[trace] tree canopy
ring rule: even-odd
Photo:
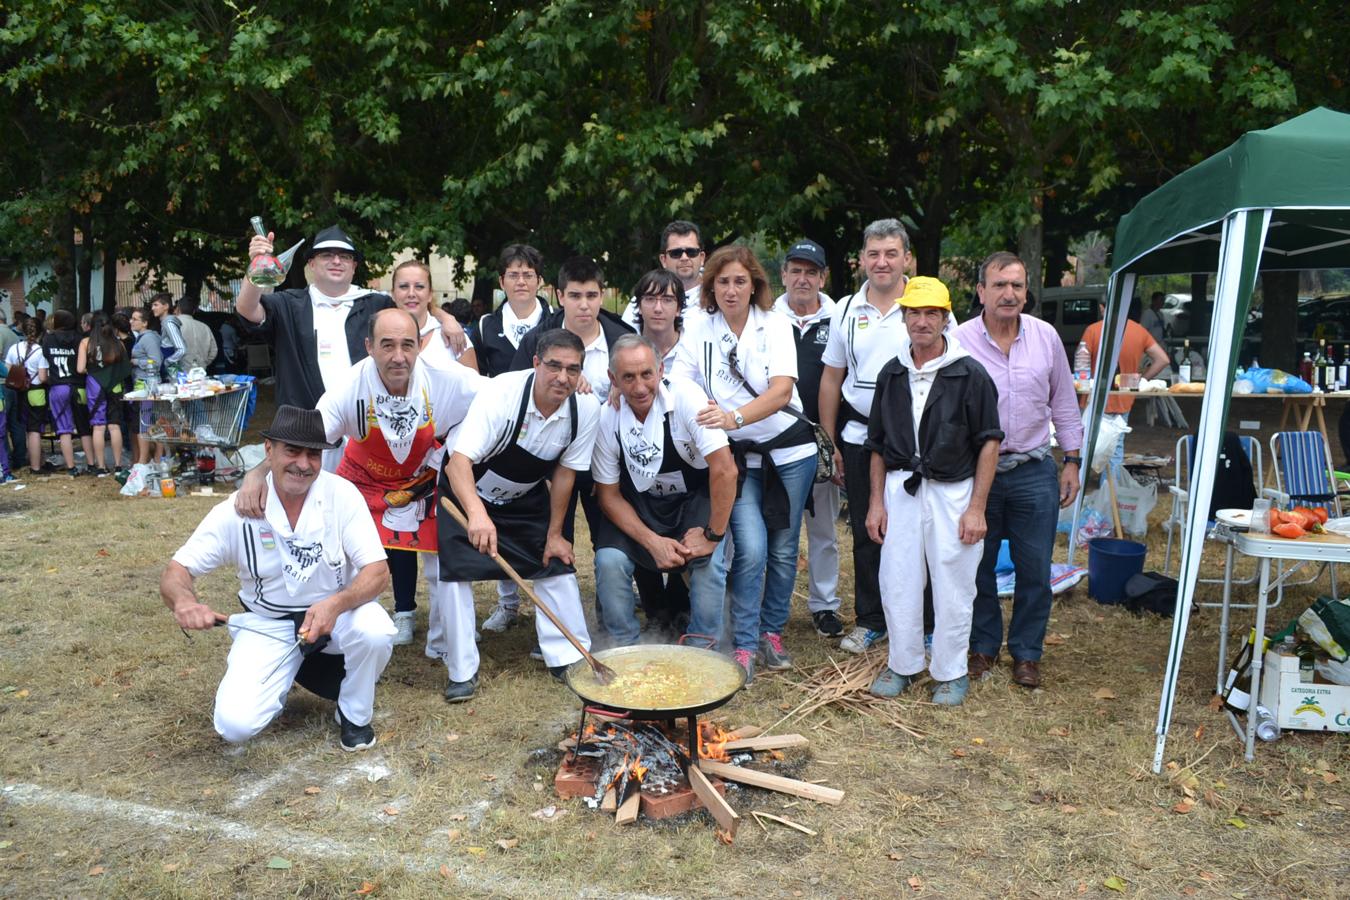
[[[0,154],[0,257],[13,265],[50,261],[59,278],[59,305],[87,307],[90,260],[137,259],[184,276],[189,286],[240,275],[249,216],[260,213],[287,242],[338,222],[360,238],[374,267],[401,248],[488,261],[510,240],[534,242],[554,264],[573,252],[603,256],[611,281],[623,287],[655,263],[659,230],[673,217],[696,220],[711,245],[757,234],[772,244],[807,234],[827,247],[838,290],[866,221],[896,215],[913,228],[918,269],[931,274],[947,258],[977,259],[993,249],[1017,248],[1053,281],[1071,238],[1112,225],[1141,195],[1252,127],[1264,126],[1316,104],[1345,107],[1350,97],[1333,64],[1348,32],[1343,17],[1325,4],[1291,0],[1259,5],[1215,0],[1174,9],[1119,0],[1090,4],[1065,0],[764,3],[747,0],[560,0],[510,4],[443,0],[241,4],[211,0],[10,1],[0,30],[0,103],[12,128]],[[77,232],[85,249],[81,273],[74,249]]]

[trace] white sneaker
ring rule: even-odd
[[[415,615],[413,611],[395,612],[393,619],[397,631],[393,641],[394,646],[410,645],[414,639],[414,625]]]
[[[481,630],[499,633],[505,632],[510,627],[516,623],[519,617],[517,610],[498,605],[486,620],[481,624]]]
[[[856,626],[851,633],[842,640],[840,645],[841,649],[854,654],[862,654],[874,646],[886,640],[887,634],[884,630],[873,630],[860,626]]]

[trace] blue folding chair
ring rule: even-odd
[[[1263,490],[1263,494],[1284,510],[1299,506],[1313,508],[1320,507],[1326,510],[1331,519],[1342,516],[1337,474],[1332,467],[1324,436],[1318,431],[1278,432],[1272,436],[1270,443],[1277,487]],[[1330,565],[1330,577],[1333,596],[1338,596],[1336,566]],[[1307,584],[1317,580],[1327,566],[1323,563],[1309,579],[1288,584]],[[1278,590],[1281,596],[1284,585]]]

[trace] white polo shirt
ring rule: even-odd
[[[752,307],[739,340],[730,330],[721,312],[685,323],[685,331],[677,347],[672,377],[692,380],[722,409],[732,411],[753,401],[756,395],[746,388],[746,382],[760,395],[767,391],[770,378],[785,376],[794,379],[789,405],[801,411],[801,402],[795,384],[797,377],[797,357],[791,322],[782,314],[772,310],[765,311]],[[779,411],[764,419],[727,432],[728,438],[762,443],[773,439],[801,421],[790,413]],[[771,450],[774,463],[782,465],[816,454],[814,441],[802,445]],[[745,380],[731,372],[730,355],[733,348],[737,355],[737,368]],[[760,466],[759,453],[746,457],[747,467]]]
[[[239,600],[252,612],[273,618],[304,610],[350,585],[360,569],[387,557],[362,494],[351,483],[336,475],[321,471],[307,493],[297,524],[293,529],[272,485],[272,474],[267,475],[268,496],[264,519],[246,519],[234,511],[234,495],[214,507],[173,557],[196,579],[224,565],[234,565],[240,583]]]
[[[852,298],[838,301],[831,320],[829,337],[821,359],[825,365],[847,369],[842,388],[843,398],[864,417],[869,416],[878,374],[882,367],[896,356],[901,342],[909,337],[903,321],[903,310],[897,300],[884,315],[866,299],[867,282]],[[842,426],[841,437],[850,444],[861,445],[866,442],[867,424],[850,421]]]
[[[607,399],[611,382],[609,374],[609,353],[608,344],[602,327],[596,338],[585,346],[583,360],[583,374],[590,385],[594,396],[602,402]]]
[[[622,459],[630,467],[630,475],[637,483],[641,476],[633,471],[658,443],[664,441],[664,420],[669,416],[672,443],[686,465],[698,469],[706,469],[708,455],[728,446],[726,432],[720,429],[704,428],[697,423],[698,412],[707,406],[707,397],[688,379],[666,381],[660,387],[645,422],[638,422],[625,399],[620,397],[618,410],[607,403],[602,408],[592,463],[592,476],[597,483],[616,484],[620,482],[620,446],[624,447]],[[652,491],[659,495],[684,493],[683,479],[678,472],[656,475]]]
[[[351,286],[342,297],[328,297],[313,285],[309,285],[309,292],[315,332],[317,364],[326,390],[342,384],[351,365],[351,359],[347,341],[345,324],[353,302],[356,298],[372,292],[367,288]]]
[[[539,412],[532,396],[528,399],[523,423],[518,433],[513,431],[526,383],[535,370],[531,369],[504,373],[486,381],[474,400],[464,421],[455,435],[452,452],[461,453],[476,464],[504,450],[514,440],[522,449],[542,459],[558,458],[561,464],[575,471],[588,471],[600,418],[600,401],[593,395],[576,394],[578,418],[575,440],[571,438],[570,403],[565,400],[553,414],[546,417]]]

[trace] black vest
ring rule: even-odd
[[[503,311],[507,304],[506,300],[495,311],[482,316],[479,321],[474,343],[479,369],[482,375],[492,377],[511,370],[518,343],[514,345],[504,332]],[[536,298],[539,305],[544,311],[540,321],[547,317],[551,310],[547,303],[541,298]]]

